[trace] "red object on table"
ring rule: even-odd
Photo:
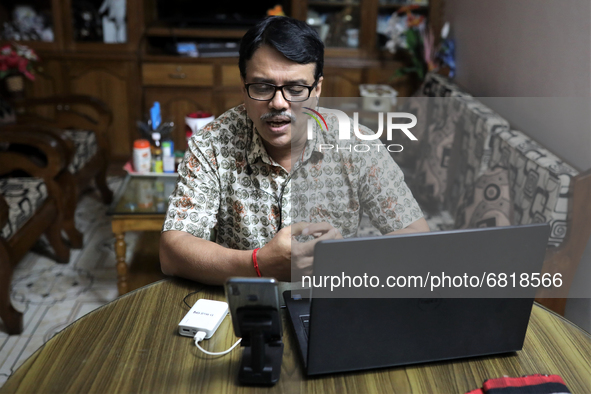
[[[197,111],[187,115],[187,117],[192,118],[207,118],[212,116],[213,115],[209,112],[205,111]]]

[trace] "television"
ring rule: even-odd
[[[156,4],[158,20],[171,27],[185,28],[196,27],[233,27],[237,28],[253,26],[267,15],[267,10],[274,8],[277,5],[282,5],[285,11],[285,0],[261,0],[251,1],[237,0],[223,1],[209,0],[205,1],[185,0],[157,0]]]

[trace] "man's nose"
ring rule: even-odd
[[[288,109],[289,105],[289,103],[285,98],[283,95],[283,91],[281,89],[277,89],[274,95],[269,104],[270,108],[277,110],[284,110]]]

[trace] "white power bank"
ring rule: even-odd
[[[209,339],[215,332],[227,314],[228,312],[228,304],[225,302],[203,299],[199,299],[181,321],[179,324],[179,334],[185,336],[193,337],[197,332],[202,331],[206,334],[205,339]]]

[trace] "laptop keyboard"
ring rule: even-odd
[[[308,314],[304,315],[300,315],[300,319],[304,328],[305,333],[307,338],[309,334],[309,325],[310,315]]]

